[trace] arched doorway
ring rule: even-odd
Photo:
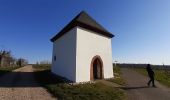
[[[90,71],[90,80],[101,79],[103,79],[104,75],[103,77],[103,63],[101,58],[99,57],[101,56],[97,56],[93,57],[93,58],[91,62]]]

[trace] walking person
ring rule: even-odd
[[[152,82],[152,86],[155,87],[156,87],[154,81],[154,74],[155,76],[154,72],[150,66],[150,64],[147,64],[146,71],[147,69],[148,75],[150,79],[147,84],[149,87],[151,82]]]

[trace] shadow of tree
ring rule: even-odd
[[[0,70],[0,77],[5,74],[11,71],[5,70]]]
[[[65,78],[52,74],[50,70],[43,70],[45,71],[29,72],[12,72],[8,73],[4,71],[1,71],[0,74],[1,75],[0,78],[0,87],[38,87],[47,85],[52,84],[56,84],[65,83],[69,80],[66,80]],[[7,74],[4,74],[5,73]]]
[[[40,85],[44,86],[45,85],[53,84],[68,83],[72,81],[69,81],[69,80],[65,78],[54,74],[49,70],[45,70],[43,71],[39,71],[34,73],[34,75]]]

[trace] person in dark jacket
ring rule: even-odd
[[[155,87],[156,87],[154,81],[154,74],[155,76],[154,72],[150,66],[150,64],[147,64],[146,71],[147,69],[148,75],[150,79],[147,84],[149,87],[151,82],[152,82],[152,86]]]

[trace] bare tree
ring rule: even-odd
[[[28,61],[25,59],[21,58],[17,59],[15,58],[11,55],[11,51],[4,50],[0,50],[0,67],[11,67],[20,66],[20,67],[28,64]]]
[[[12,60],[11,52],[10,51],[2,50],[0,52],[0,67],[9,67],[11,64],[11,58]]]
[[[22,66],[24,66],[28,64],[28,61],[26,59],[20,58],[17,60],[17,65],[21,67]]]

